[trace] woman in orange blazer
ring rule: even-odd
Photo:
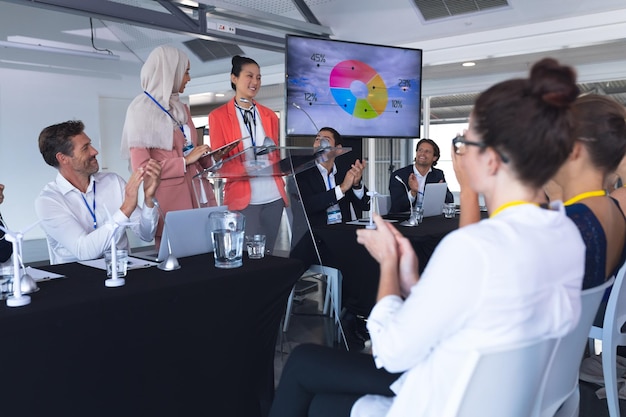
[[[122,138],[122,155],[129,158],[133,170],[146,164],[149,159],[157,160],[162,164],[161,183],[155,195],[162,210],[156,234],[156,243],[158,247],[162,233],[164,217],[168,211],[196,208],[202,206],[216,206],[215,197],[210,183],[205,179],[193,179],[197,174],[213,164],[211,158],[206,156],[211,149],[208,145],[198,144],[197,135],[188,107],[179,100],[179,94],[183,92],[190,79],[189,70],[189,59],[185,53],[173,47],[167,46],[159,46],[152,51],[141,70],[141,85],[144,91],[134,99],[128,107]]]
[[[209,129],[211,148],[216,149],[242,138],[237,147],[230,151],[226,157],[231,156],[253,146],[262,146],[268,137],[278,146],[279,130],[279,120],[272,110],[255,102],[254,99],[261,86],[260,66],[251,58],[236,56],[232,58],[231,87],[235,92],[234,99],[216,109],[209,114]],[[278,155],[256,155],[251,151],[243,154],[241,162],[229,167],[229,171],[242,177],[238,179],[228,178],[224,190],[224,203],[232,210],[241,211],[246,217],[246,234],[266,234],[266,249],[271,252],[273,250],[280,224],[283,208],[288,204],[283,180],[281,176],[247,177],[247,168],[252,165],[269,165],[278,161]],[[216,155],[215,160],[219,159],[221,155]]]

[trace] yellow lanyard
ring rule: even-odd
[[[504,204],[499,207],[492,213],[491,213],[489,217],[492,218],[504,210],[511,207],[521,205],[528,204],[532,204],[538,206],[538,204],[529,202],[527,201],[518,200],[516,201],[512,201]]]
[[[596,190],[598,191],[593,191],[581,193],[566,201],[564,204],[566,206],[572,205],[586,198],[601,196],[606,196],[607,194],[605,190]]]

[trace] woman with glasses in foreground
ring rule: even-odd
[[[472,351],[561,336],[572,330],[579,318],[581,282],[584,269],[584,245],[577,228],[566,216],[561,203],[549,208],[540,206],[543,185],[554,175],[573,148],[573,121],[570,107],[578,94],[573,70],[547,58],[533,66],[529,79],[516,79],[497,84],[480,95],[471,114],[469,129],[465,137],[457,138],[454,145],[459,157],[459,170],[473,191],[484,195],[491,218],[450,233],[438,245],[422,275],[418,275],[418,261],[409,241],[390,224],[375,216],[377,230],[358,230],[358,240],[380,264],[378,300],[369,317],[367,325],[372,341],[373,357],[336,351],[331,355],[320,347],[310,346],[295,349],[284,370],[272,410],[278,416],[317,415],[311,411],[323,410],[330,416],[443,416],[455,385],[462,377]]]

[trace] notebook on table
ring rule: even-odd
[[[426,183],[424,191],[424,196],[422,201],[423,215],[425,217],[437,216],[442,214],[442,206],[445,201],[447,190],[447,183]]]

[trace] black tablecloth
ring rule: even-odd
[[[342,271],[343,279],[343,304],[354,313],[367,316],[375,304],[380,270],[378,263],[371,257],[365,248],[356,242],[356,231],[366,225],[335,224],[315,227],[314,231],[323,264],[334,267]],[[448,219],[442,215],[426,218],[419,226],[413,227],[399,226],[400,220],[405,220],[406,216],[391,217],[399,221],[395,224],[402,234],[410,240],[419,260],[419,271],[422,272],[437,245],[446,234],[458,228],[459,217]]]
[[[3,398],[0,415],[13,416],[258,416],[265,414],[273,396],[273,367],[276,337],[289,292],[303,270],[302,264],[295,260],[271,257],[259,260],[244,259],[244,265],[238,269],[224,270],[215,268],[212,254],[180,259],[181,269],[169,273],[155,268],[129,270],[124,287],[106,288],[104,271],[74,263],[41,268],[69,277],[41,283],[29,306],[14,308],[0,305],[1,356],[0,389]]]

